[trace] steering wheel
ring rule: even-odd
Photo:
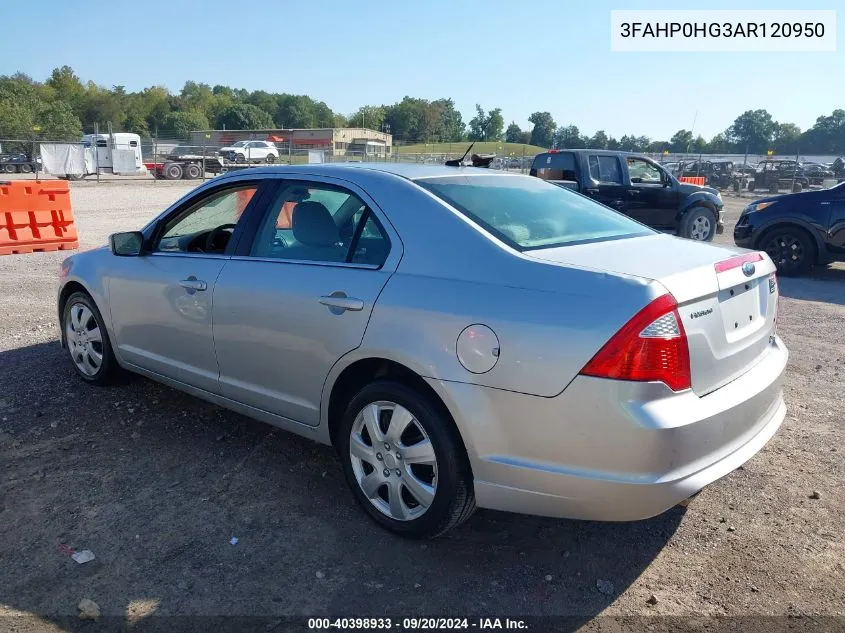
[[[236,225],[234,224],[224,224],[214,228],[212,231],[210,231],[206,238],[204,252],[208,253],[217,250],[215,247],[215,243],[218,238],[224,231],[229,230],[233,231]],[[225,244],[224,246],[222,250],[225,250]]]

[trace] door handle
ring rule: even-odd
[[[598,195],[599,193],[599,189],[597,188],[587,188],[584,190],[586,194],[591,195]]]
[[[346,296],[344,293],[333,293],[332,295],[326,296],[322,296],[318,299],[319,303],[328,307],[331,309],[336,309],[342,311],[348,310],[353,311],[359,311],[363,310],[364,304],[362,300]]]
[[[636,189],[628,189],[627,192],[628,193],[632,195],[639,195],[640,191]]]
[[[204,281],[196,279],[196,277],[192,276],[188,278],[180,281],[179,284],[182,287],[188,290],[195,291],[205,291],[207,288],[207,283]]]

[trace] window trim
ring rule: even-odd
[[[259,261],[283,264],[314,265],[371,270],[395,270],[402,253],[401,245],[401,241],[391,225],[380,217],[380,210],[369,195],[353,183],[340,179],[296,173],[298,174],[281,174],[268,180],[274,184],[268,187],[260,212],[255,212],[251,218],[232,254],[231,259],[241,261]],[[271,206],[281,191],[292,183],[297,183],[312,187],[320,185],[342,189],[357,197],[364,203],[366,209],[358,223],[362,232],[367,218],[371,213],[388,245],[387,253],[381,265],[361,264],[346,261],[340,262],[331,262],[315,260],[300,260],[255,256],[250,254],[268,214],[272,212]],[[349,258],[352,242],[345,259]]]

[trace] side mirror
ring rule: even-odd
[[[144,237],[142,233],[138,231],[132,231],[112,234],[109,239],[111,249],[114,255],[119,256],[139,256],[142,251]]]

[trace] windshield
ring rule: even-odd
[[[466,175],[419,179],[415,182],[455,208],[492,235],[521,251],[653,234],[652,230],[608,208],[572,191],[533,177],[498,175]]]
[[[239,141],[232,144],[231,147],[243,147],[247,145],[248,141]]]

